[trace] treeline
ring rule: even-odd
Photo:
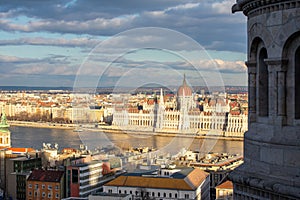
[[[29,114],[28,112],[24,111],[23,111],[13,116],[7,116],[8,121],[9,120],[22,121],[39,122],[45,122],[62,123],[72,123],[72,120],[71,120],[67,118],[57,117],[53,118],[52,115],[52,113],[45,113],[41,114],[39,113]]]

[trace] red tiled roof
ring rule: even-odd
[[[229,181],[226,181],[223,183],[217,186],[216,187],[216,188],[221,189],[233,189],[233,183],[232,182],[228,180]]]
[[[63,177],[64,173],[63,171],[62,171],[44,170],[33,170],[31,174],[30,175],[27,180],[30,181],[34,181],[51,182],[60,182],[61,178]]]
[[[16,147],[12,147],[7,149],[10,150],[14,152],[19,152],[23,153],[30,152],[35,152],[35,149],[31,148],[22,148]]]
[[[184,178],[174,178],[158,177],[154,177],[132,176],[125,176],[127,175],[120,176],[106,184],[104,185],[107,186],[114,186],[133,187],[154,188],[167,189],[188,190],[194,190],[200,186],[205,180],[208,175],[209,174],[199,169],[196,168],[191,172]]]

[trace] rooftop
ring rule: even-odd
[[[64,173],[63,171],[45,170],[34,170],[30,175],[27,180],[30,181],[34,181],[51,182],[60,182],[61,178],[63,177]]]
[[[154,188],[164,189],[187,190],[194,190],[200,186],[209,174],[199,169],[195,168],[191,168],[189,169],[184,169],[180,172],[174,173],[171,177],[151,176],[134,176],[129,174],[120,176],[105,185],[106,186],[116,186],[131,187]]]
[[[85,167],[91,165],[97,164],[101,164],[103,162],[99,160],[94,160],[89,162],[84,163],[86,162],[82,163],[78,163],[71,166],[75,167]]]
[[[233,189],[233,183],[230,181],[228,180],[226,181],[221,184],[215,187],[218,189]]]
[[[30,152],[35,152],[36,150],[32,148],[28,148],[16,147],[12,147],[7,149],[10,150],[13,152],[23,153]]]

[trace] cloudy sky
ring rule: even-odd
[[[246,19],[241,13],[231,14],[231,7],[236,0],[107,0],[45,0],[41,1],[29,0],[1,0],[0,5],[0,85],[15,86],[92,86],[134,86],[138,87],[153,83],[161,84],[165,86],[181,84],[184,73],[191,85],[207,84],[212,85],[246,85],[246,69],[244,63],[246,59]]]

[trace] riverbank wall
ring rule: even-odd
[[[86,130],[96,132],[102,132],[114,134],[125,134],[140,135],[151,136],[156,135],[154,136],[173,137],[184,137],[202,139],[211,139],[224,140],[239,141],[243,141],[243,137],[227,137],[218,135],[214,135],[208,132],[196,133],[192,133],[186,132],[184,133],[168,131],[161,132],[157,131],[155,132],[151,132],[147,130],[143,131],[144,130],[126,130],[118,128],[119,127],[104,125],[98,125],[96,128],[95,125],[88,124],[90,125],[81,125],[82,133]],[[20,126],[24,127],[41,128],[60,129],[64,129],[75,130],[78,126],[78,124],[67,124],[49,123],[37,122],[15,121],[8,121],[8,123],[12,126]]]

